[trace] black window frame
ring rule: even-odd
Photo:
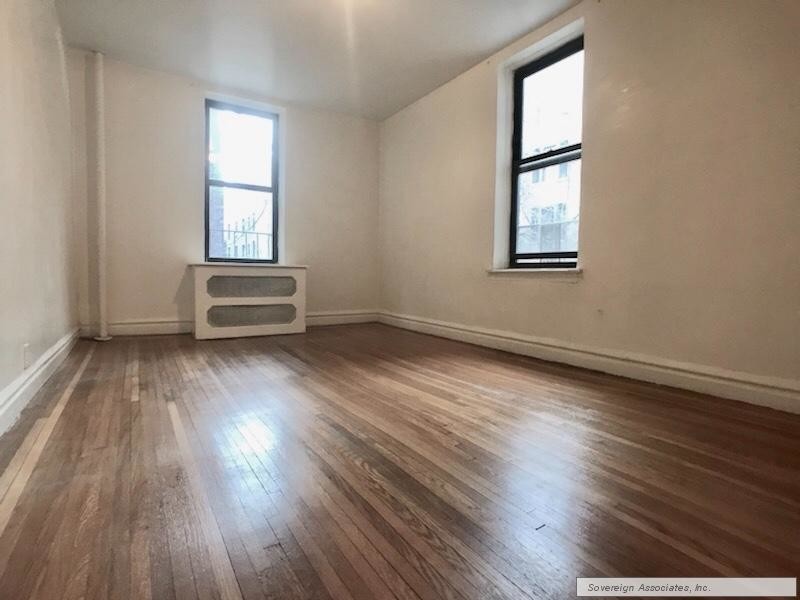
[[[279,257],[278,253],[279,173],[279,131],[280,121],[277,113],[207,98],[205,102],[205,262],[212,262],[261,263],[272,264],[278,263]],[[272,177],[271,186],[263,186],[230,182],[210,178],[209,150],[210,140],[210,113],[212,109],[229,111],[266,118],[273,121],[272,149]],[[231,257],[210,257],[210,190],[212,186],[217,187],[241,189],[270,193],[272,197],[272,259],[266,259]]]
[[[584,50],[584,37],[582,36],[568,42],[549,53],[515,70],[513,74],[513,123],[512,146],[510,233],[509,246],[509,268],[542,269],[577,268],[578,251],[556,252],[519,253],[516,251],[518,218],[518,181],[520,174],[582,158],[582,135],[579,143],[523,158],[522,149],[523,88],[525,79],[531,75]],[[542,262],[519,262],[538,258]],[[549,261],[541,259],[554,259]]]

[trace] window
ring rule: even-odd
[[[577,266],[580,193],[583,72],[583,40],[582,36],[514,72],[514,126],[512,144],[511,220],[509,268],[573,268]]]
[[[278,262],[277,227],[278,221],[277,202],[278,150],[277,146],[278,115],[206,99],[206,125],[207,151],[206,174],[206,261]]]

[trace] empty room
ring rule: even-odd
[[[797,597],[800,549],[800,0],[0,0],[0,600],[258,600],[559,600],[584,597]]]

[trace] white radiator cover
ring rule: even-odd
[[[306,267],[300,266],[236,264],[226,263],[204,263],[191,265],[194,273],[195,311],[194,335],[196,339],[210,339],[302,333],[306,331]]]

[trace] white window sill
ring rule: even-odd
[[[307,265],[292,265],[263,262],[238,262],[212,261],[211,262],[195,263],[191,263],[187,266],[194,267],[215,267],[258,268],[275,268],[298,269],[307,269]]]
[[[583,268],[570,268],[556,269],[558,268],[542,269],[510,268],[502,268],[498,269],[488,269],[487,272],[490,276],[510,276],[533,277],[540,277],[546,279],[550,279],[574,281],[581,279],[583,271]]]

